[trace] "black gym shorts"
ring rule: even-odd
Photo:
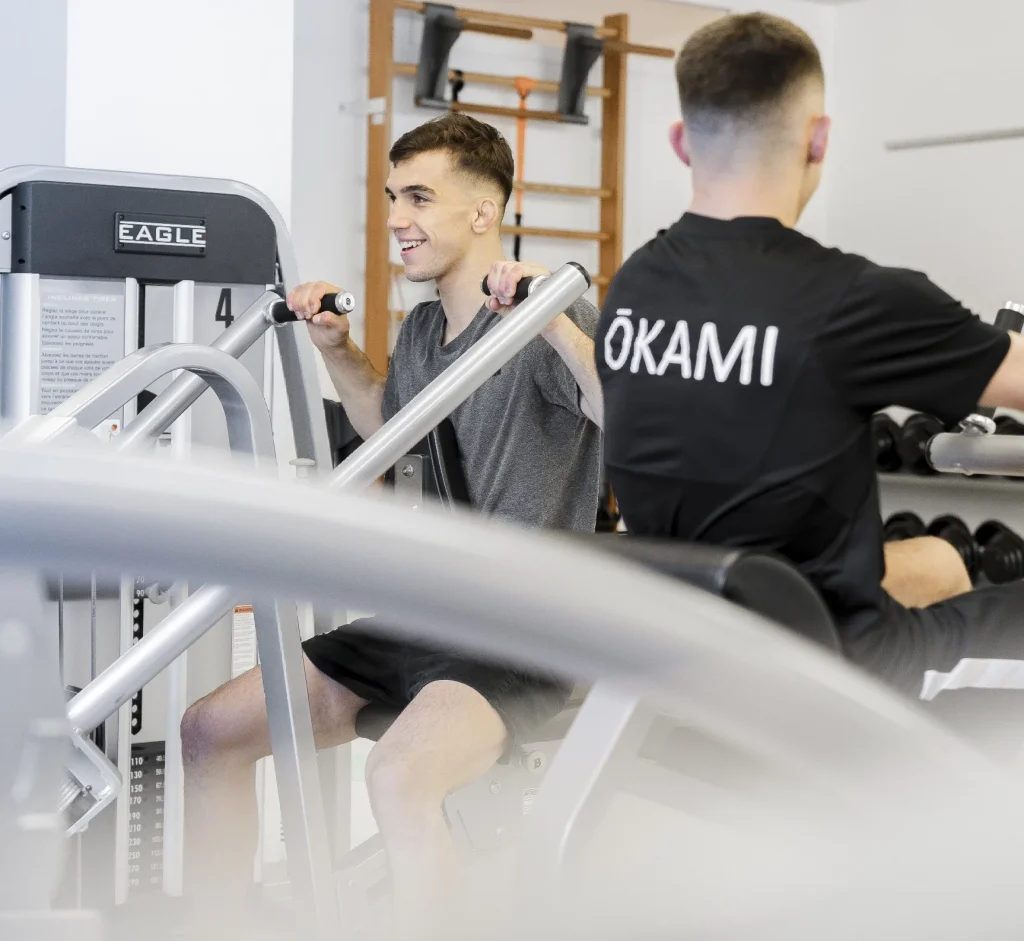
[[[845,656],[889,684],[916,698],[921,692],[924,678],[927,672],[949,673],[963,659],[1024,661],[1024,585],[1023,581],[1001,585],[982,587],[925,608],[906,608],[885,594],[882,613],[875,623],[842,638]]]
[[[320,672],[371,703],[403,710],[423,688],[434,681],[452,681],[461,683],[479,692],[503,719],[509,734],[506,750],[530,741],[530,734],[562,710],[570,696],[574,684],[557,678],[511,668],[507,665],[473,658],[442,646],[426,646],[390,634],[374,618],[358,620],[327,633],[316,635],[303,643],[304,653]]]

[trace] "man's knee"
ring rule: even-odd
[[[241,701],[221,695],[221,689],[187,707],[180,724],[180,732],[183,764],[189,769],[195,769],[213,762],[239,764],[253,764],[267,753],[265,710],[260,702]]]
[[[382,748],[377,744],[366,760],[366,780],[371,806],[379,823],[383,825],[382,818],[404,818],[439,808],[448,789],[429,768],[426,762],[417,754],[402,753],[393,748]]]
[[[212,710],[207,709],[202,700],[187,707],[180,724],[180,735],[183,761],[186,766],[194,766],[202,763],[216,748],[215,743],[216,739],[214,723],[210,714]]]
[[[972,586],[969,574],[958,552],[950,543],[936,537],[927,536],[888,544],[885,548],[886,572],[883,588],[896,600],[907,607],[925,607],[970,591]]]

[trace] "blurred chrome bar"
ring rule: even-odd
[[[0,559],[17,557],[23,565],[83,566],[101,571],[133,566],[155,577],[210,577],[261,596],[307,597],[328,607],[354,606],[378,612],[383,622],[510,661],[535,665],[585,679],[607,676],[631,684],[639,679],[654,703],[689,713],[699,701],[702,718],[745,747],[804,766],[809,781],[857,771],[873,775],[872,768],[851,769],[851,756],[877,755],[902,764],[906,757],[949,780],[973,780],[988,767],[971,747],[936,726],[909,703],[856,670],[776,626],[718,598],[551,534],[523,531],[466,514],[422,511],[415,514],[379,501],[344,493],[326,502],[316,488],[288,487],[251,475],[141,461],[101,451],[13,448],[0,451],[0,514],[11,537],[0,542]],[[615,592],[594,592],[594,584],[615,584]]]
[[[937,435],[930,440],[927,450],[928,463],[937,471],[968,476],[976,474],[1024,477],[1024,438],[1010,435],[977,435],[945,433]]]
[[[500,324],[479,340],[463,355],[409,402],[405,407],[339,466],[326,482],[333,488],[369,486],[424,437],[573,302],[583,295],[590,286],[589,278],[581,267],[567,263],[549,277]]]

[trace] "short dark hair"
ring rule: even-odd
[[[395,141],[388,156],[393,166],[419,154],[439,150],[447,151],[458,168],[463,172],[495,183],[501,190],[506,205],[513,190],[515,168],[513,155],[505,138],[493,127],[462,113],[449,112],[404,134]]]
[[[683,115],[698,133],[714,133],[724,125],[740,121],[754,123],[770,116],[801,83],[812,78],[825,79],[820,53],[809,35],[790,21],[763,13],[724,16],[698,30],[682,48],[676,63],[676,75]]]

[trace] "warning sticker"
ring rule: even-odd
[[[233,679],[257,666],[257,642],[253,607],[249,605],[240,605],[233,608],[231,642],[231,675]]]
[[[531,813],[535,798],[538,792],[538,788],[530,788],[523,791],[523,812],[524,816]]]

